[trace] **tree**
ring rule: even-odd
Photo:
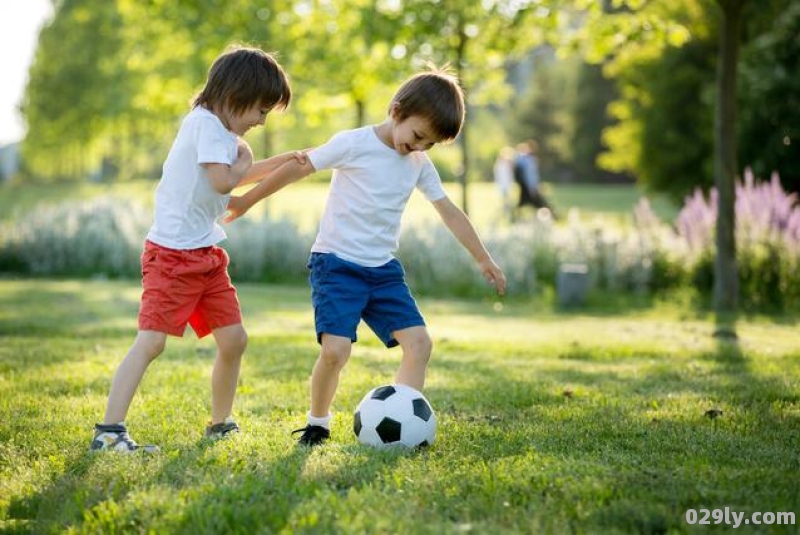
[[[631,180],[630,175],[626,173],[613,173],[601,170],[597,164],[597,157],[607,149],[602,140],[602,132],[614,123],[607,112],[608,104],[617,97],[616,87],[613,81],[603,75],[602,66],[581,62],[578,67],[578,75],[575,99],[569,112],[572,122],[569,144],[569,160],[577,181],[595,182]]]
[[[538,145],[538,160],[543,177],[551,177],[561,173],[571,157],[569,143],[574,130],[569,121],[573,118],[568,112],[569,108],[574,105],[574,91],[578,64],[574,61],[558,61],[548,48],[538,49],[529,60],[532,64],[532,72],[526,92],[511,101],[511,105],[508,111],[511,134],[516,142],[534,139]]]
[[[557,57],[550,47],[539,47],[525,62],[532,71],[526,88],[517,98],[513,99],[507,113],[514,141],[533,139],[538,141],[540,166],[543,179],[587,182],[618,181],[621,177],[599,169],[596,163],[597,156],[603,151],[601,136],[603,129],[612,124],[606,109],[614,97],[614,82],[603,76],[601,66],[584,62],[579,56]]]
[[[85,0],[66,0],[58,4],[52,23],[42,30],[35,57],[29,73],[29,81],[23,98],[22,111],[28,126],[28,134],[22,145],[22,156],[29,169],[37,175],[72,179],[85,176],[99,153],[98,132],[102,132],[113,115],[126,106],[130,93],[120,75],[118,58],[122,45],[119,35],[122,21],[115,3],[91,4]]]
[[[602,138],[607,149],[601,153],[597,163],[606,170],[635,176],[638,183],[650,191],[667,192],[678,203],[699,184],[709,188],[713,182],[711,161],[713,130],[713,114],[710,105],[713,99],[713,70],[715,49],[709,37],[713,30],[707,14],[713,6],[702,0],[678,0],[673,3],[649,3],[644,6],[613,11],[592,24],[599,27],[585,33],[590,43],[585,45],[588,60],[603,64],[604,74],[616,82],[617,96],[608,109],[615,122],[603,131]]]
[[[641,122],[640,157],[636,165],[638,181],[651,191],[668,193],[675,202],[679,203],[698,186],[708,190],[713,184],[713,103],[714,95],[713,76],[716,48],[711,40],[697,36],[683,46],[666,48],[657,60],[647,62],[623,77],[637,79],[641,94],[636,100],[637,106],[636,114]]]
[[[398,36],[402,29],[402,11],[390,3],[373,0],[354,0],[349,2],[328,2],[311,5],[301,10],[292,41],[293,53],[297,70],[294,78],[303,89],[302,112],[313,120],[341,104],[345,95],[354,112],[349,126],[359,127],[367,124],[370,108],[376,108],[383,119],[389,105],[380,99],[396,81],[399,73],[408,71],[406,50]]]
[[[738,301],[738,279],[735,242],[735,216],[734,212],[735,180],[737,173],[736,102],[739,45],[743,29],[754,30],[756,36],[771,24],[774,15],[785,10],[785,2],[780,0],[767,1],[756,6],[754,14],[748,23],[743,23],[743,13],[748,0],[716,0],[717,12],[719,20],[714,121],[713,176],[718,195],[714,296],[714,306],[718,319],[722,320],[736,310]],[[630,0],[619,2],[627,7],[623,21],[601,21],[596,17],[589,17],[594,26],[590,33],[593,37],[589,50],[599,57],[611,50],[608,37],[624,24],[626,36],[636,35],[639,30],[655,26],[666,28],[682,19],[670,13],[658,13],[650,9],[665,8],[664,4]],[[627,43],[619,50],[614,50],[617,57],[625,58],[633,50],[634,54],[643,52],[640,46],[629,47]],[[702,7],[702,1],[684,0],[685,8],[694,5]],[[722,334],[735,334],[726,326],[721,329]],[[795,39],[797,35],[790,32],[789,42]],[[668,5],[670,9],[676,8],[677,3]],[[685,35],[692,35],[684,26]],[[657,17],[648,18],[648,13]],[[653,57],[661,56],[657,52]]]
[[[734,231],[735,219],[734,205],[735,201],[735,181],[737,173],[736,136],[736,79],[742,9],[747,0],[717,0],[722,15],[717,72],[717,103],[715,111],[714,134],[715,144],[714,173],[715,183],[718,193],[718,210],[717,214],[714,298],[714,306],[718,317],[735,311],[738,303],[738,274]]]

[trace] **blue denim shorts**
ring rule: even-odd
[[[341,259],[330,253],[312,253],[307,266],[310,270],[309,279],[312,291],[312,303],[314,310],[317,341],[321,343],[321,335],[325,333],[349,338],[353,342],[357,341],[356,331],[361,318],[388,348],[397,346],[398,342],[392,335],[396,331],[415,326],[425,326],[425,322],[405,281],[403,267],[396,258],[379,267],[366,267]]]

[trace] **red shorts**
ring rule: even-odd
[[[218,328],[241,323],[241,311],[237,295],[227,271],[229,258],[224,249],[215,246],[186,250],[175,250],[158,245],[147,240],[141,258],[143,291],[138,321],[140,330],[150,330],[182,337],[187,324],[192,326],[199,339]]]

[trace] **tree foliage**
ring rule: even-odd
[[[536,51],[529,60],[532,65],[532,72],[528,84],[528,90],[517,98],[513,99],[508,113],[512,142],[535,140],[538,146],[538,158],[543,179],[551,180],[561,173],[570,157],[567,153],[570,135],[574,123],[569,120],[573,117],[567,111],[574,101],[573,89],[577,72],[575,62],[556,61],[550,49],[544,48]]]
[[[181,0],[115,0],[98,4],[89,0],[66,0],[56,3],[53,21],[42,33],[23,110],[29,134],[24,143],[24,155],[36,177],[82,178],[101,161],[107,171],[123,176],[157,172],[178,119],[186,110],[189,99],[202,85],[210,62],[231,43],[254,45],[276,53],[292,79],[295,92],[294,104],[287,118],[280,122],[292,129],[281,133],[297,147],[319,142],[340,128],[383,119],[393,88],[427,61],[452,64],[463,80],[471,106],[507,98],[501,69],[504,59],[529,46],[546,25],[530,26],[528,3],[511,0],[478,3],[466,0],[363,0],[337,1],[285,0],[257,1]],[[260,139],[251,140],[259,152],[274,152],[274,128],[268,127]]]
[[[651,190],[669,192],[677,202],[697,184],[711,185],[712,107],[714,45],[708,45],[706,37],[710,34],[709,18],[706,14],[713,6],[705,0],[678,0],[672,3],[649,3],[639,6],[630,2],[601,19],[590,21],[592,38],[584,46],[584,54],[590,61],[603,62],[606,76],[615,79],[619,97],[608,106],[614,123],[603,132],[602,137],[607,150],[597,158],[600,166],[610,171],[633,174],[640,183]]]
[[[625,8],[588,24],[585,30],[590,39],[581,46],[584,56],[595,61],[606,61],[605,74],[615,79],[620,97],[608,107],[616,123],[604,131],[603,138],[609,149],[599,158],[600,166],[610,170],[631,173],[650,190],[668,193],[678,203],[697,186],[707,189],[713,184],[713,117],[718,91],[715,84],[720,16],[718,6],[710,0],[677,0],[671,3],[648,3],[641,6],[619,2]],[[795,103],[798,93],[797,77],[790,74],[796,72],[800,46],[796,39],[799,4],[795,1],[787,11],[787,0],[769,0],[765,2],[745,4],[743,17],[741,66],[738,84],[740,119],[738,141],[740,166],[753,165],[762,177],[774,170],[780,173],[785,187],[796,192],[796,152],[790,142],[799,135],[793,126],[800,122],[800,107]]]
[[[28,124],[30,135],[23,146],[23,157],[31,170],[40,176],[61,177],[83,176],[89,168],[90,161],[97,152],[106,124],[128,104],[131,94],[122,81],[117,58],[123,47],[120,37],[121,17],[114,2],[91,5],[82,0],[65,0],[56,6],[58,17],[42,31],[34,62],[29,72],[29,81],[22,104],[22,110]]]
[[[750,165],[757,176],[766,177],[776,170],[785,189],[800,193],[800,75],[800,2],[792,2],[782,11],[778,13],[770,29],[754,37],[743,51],[740,73],[739,116],[740,161],[745,165]]]
[[[544,179],[558,181],[596,182],[630,180],[622,174],[601,170],[595,161],[605,148],[602,142],[602,131],[613,124],[607,110],[609,104],[616,96],[614,82],[603,75],[601,66],[587,63],[577,56],[566,58],[554,57],[549,48],[538,49],[532,60],[533,69],[525,91],[512,100],[507,113],[512,143],[532,139],[536,140],[539,147],[539,162]]]
[[[210,62],[231,43],[251,44],[275,53],[291,77],[295,96],[289,112],[273,117],[249,139],[258,155],[319,144],[337,130],[382,120],[396,85],[428,62],[450,65],[460,76],[468,98],[468,122],[456,145],[436,154],[445,158],[465,185],[484,171],[500,144],[537,136],[554,166],[582,179],[601,179],[594,158],[606,169],[634,176],[653,190],[667,191],[678,200],[695,186],[712,184],[712,126],[717,22],[713,0],[676,0],[672,2],[561,0],[229,0],[111,0],[99,3],[88,0],[57,0],[52,22],[43,29],[22,107],[29,134],[23,145],[23,159],[38,179],[79,179],[100,166],[106,177],[157,176],[172,135],[193,94],[202,86]],[[798,105],[797,50],[798,1],[770,0],[751,4],[743,29],[746,42],[742,53],[739,145],[743,164],[752,164],[761,177],[777,169],[787,189],[796,190]],[[516,97],[508,81],[508,65],[547,41],[559,52],[553,64],[544,66],[530,95]],[[563,61],[573,52],[601,67],[583,65],[575,58]],[[473,128],[500,134],[489,139],[473,133]]]

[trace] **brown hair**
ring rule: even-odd
[[[209,70],[205,86],[194,99],[193,106],[203,106],[211,110],[220,105],[228,107],[232,113],[239,114],[254,106],[259,105],[270,110],[274,108],[285,109],[291,100],[291,91],[287,76],[281,67],[271,55],[257,48],[235,46],[218,57]]]
[[[437,68],[431,65],[427,71],[416,74],[404,82],[393,97],[390,109],[394,106],[395,112],[395,119],[400,122],[412,116],[419,116],[427,120],[436,134],[444,140],[453,140],[458,134],[463,124],[465,112],[464,95],[456,77],[451,73],[447,67]]]

